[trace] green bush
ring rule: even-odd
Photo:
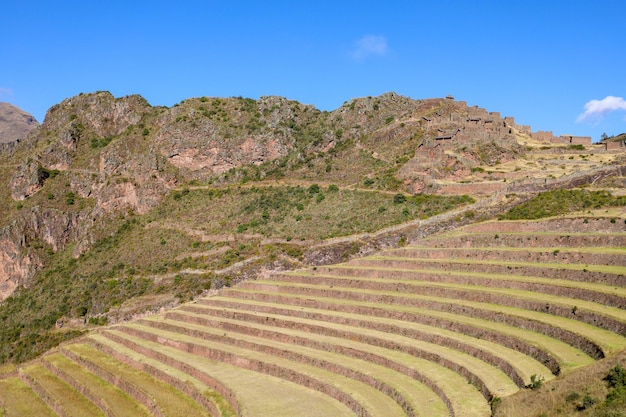
[[[395,194],[393,198],[393,202],[396,204],[401,204],[406,202],[406,197],[404,194],[398,193],[399,194]]]
[[[532,374],[530,378],[530,383],[526,385],[526,388],[528,388],[532,390],[537,390],[542,387],[543,383],[544,383],[545,379],[543,376],[539,376],[535,374]]]
[[[610,369],[608,374],[606,380],[611,388],[617,388],[626,387],[626,369],[618,363],[617,365]]]

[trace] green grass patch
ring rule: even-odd
[[[68,384],[59,378],[40,364],[32,364],[22,369],[24,373],[29,375],[34,379],[42,386],[48,394],[66,410],[71,410],[72,415],[76,417],[104,417],[104,413],[85,397]]]
[[[133,368],[107,355],[88,345],[82,344],[74,344],[66,347],[70,351],[110,373],[119,377],[123,380],[128,381],[132,386],[140,389],[156,402],[163,414],[171,417],[208,416],[208,412],[188,397],[171,386],[161,381],[142,371]]]
[[[10,377],[12,378],[0,379],[0,403],[7,412],[6,416],[30,416],[55,417],[56,415],[27,384],[17,377]],[[5,415],[0,408],[0,415]]]
[[[62,373],[66,374],[80,385],[85,387],[96,397],[102,400],[104,404],[118,416],[144,416],[148,417],[150,414],[146,407],[115,386],[110,384],[98,376],[90,372],[80,365],[59,354],[53,354],[42,358],[52,364],[55,368],[60,369]]]

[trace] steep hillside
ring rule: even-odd
[[[36,119],[31,115],[15,106],[14,106],[9,103],[4,103],[0,102],[0,144],[12,142],[23,138],[33,129],[39,125]]]
[[[150,106],[140,95],[117,98],[106,92],[74,96],[50,108],[42,125],[19,142],[0,148],[0,299],[0,353],[2,361],[23,361],[38,355],[47,348],[97,325],[115,322],[174,305],[214,289],[279,270],[344,261],[438,231],[494,216],[542,191],[594,183],[617,193],[623,188],[624,152],[588,145],[549,144],[531,136],[529,127],[515,125],[514,119],[451,99],[414,100],[394,94],[353,99],[331,113],[279,97],[245,98],[191,98],[169,108]]]

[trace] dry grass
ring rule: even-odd
[[[549,417],[555,416],[564,417],[592,417],[598,411],[594,408],[580,411],[577,407],[586,393],[600,401],[607,395],[607,386],[603,380],[610,369],[618,363],[626,367],[626,351],[621,352],[609,358],[598,361],[593,364],[559,377],[552,381],[546,383],[537,391],[523,390],[512,396],[504,398],[494,414],[495,417],[538,417],[542,416]],[[566,400],[571,393],[579,393],[580,399],[576,401]]]

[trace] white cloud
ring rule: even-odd
[[[388,46],[387,39],[383,36],[366,35],[355,42],[355,47],[352,52],[352,57],[358,60],[362,60],[371,56],[383,56],[387,54],[388,50]]]
[[[596,121],[600,119],[610,112],[621,110],[626,111],[626,101],[623,97],[608,96],[601,100],[589,100],[584,106],[584,112],[577,117],[577,122]]]

